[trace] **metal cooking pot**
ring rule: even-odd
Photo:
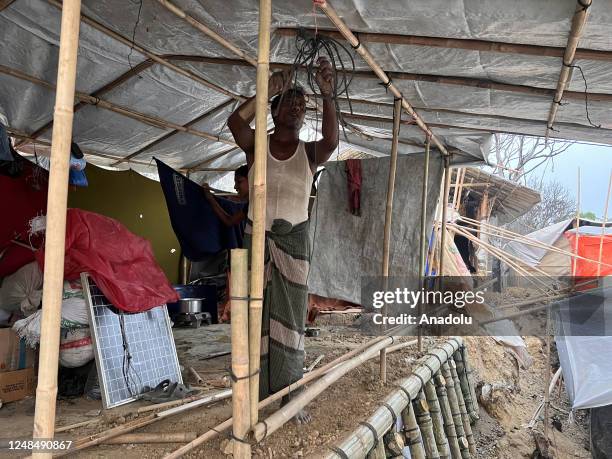
[[[201,313],[203,310],[203,306],[204,298],[183,298],[178,301],[179,305],[179,313]]]

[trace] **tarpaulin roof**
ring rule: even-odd
[[[355,0],[332,0],[332,4],[352,31],[371,33],[362,41],[449,150],[456,152],[455,162],[481,162],[487,155],[491,133],[504,132],[543,136],[576,4],[573,0],[516,1],[432,0],[363,2]],[[75,114],[74,138],[94,162],[104,166],[129,167],[142,172],[153,171],[151,158],[155,156],[177,169],[191,169],[195,179],[210,180],[220,172],[203,172],[202,168],[231,168],[242,162],[244,157],[231,144],[231,136],[225,124],[235,99],[202,83],[202,78],[234,95],[249,96],[254,93],[255,68],[246,60],[218,44],[155,1],[84,0],[80,35],[77,81],[82,103]],[[49,141],[54,99],[53,86],[57,71],[61,3],[55,0],[18,0],[0,3],[10,5],[0,12],[0,113],[12,130]],[[559,109],[552,137],[612,144],[612,81],[609,77],[612,70],[612,10],[606,2],[594,2],[579,47],[589,52],[578,53],[577,63],[585,74],[588,90],[579,71],[574,69],[563,104]],[[364,137],[347,132],[349,144],[385,153],[390,151],[392,99],[361,58],[355,55],[357,70],[350,89],[353,113],[346,120],[365,132]],[[251,0],[176,0],[176,5],[235,45],[252,59],[256,56],[258,37],[258,2]],[[273,2],[271,66],[293,63],[295,55],[295,28],[333,29],[330,21],[307,0]],[[400,153],[422,152],[423,133],[413,125],[402,125]],[[184,133],[152,121],[139,121],[107,108],[106,102],[192,130]],[[173,64],[200,77],[200,82],[146,57],[141,48],[166,58]],[[473,48],[481,41],[539,46],[511,50],[497,45],[487,52]],[[419,38],[447,38],[451,41],[418,44],[405,38],[409,35]],[[588,113],[596,128],[587,119],[584,91],[589,92]],[[349,111],[348,103],[339,102],[343,111]],[[316,125],[314,112],[307,124]],[[130,163],[116,161],[130,156]]]

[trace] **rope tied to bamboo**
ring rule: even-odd
[[[388,409],[392,417],[392,425],[395,426],[397,425],[397,420],[398,416],[397,415],[391,406],[386,402],[381,405]]]
[[[582,0],[578,0],[578,3],[582,8],[581,12],[582,11],[587,11],[592,5],[592,1],[590,2],[585,2]]]
[[[331,446],[330,449],[332,451],[342,458],[343,459],[350,459],[348,455],[340,448],[335,446]]]
[[[375,428],[370,423],[366,421],[361,421],[363,422],[359,422],[359,425],[362,425],[368,429],[372,433],[374,442],[372,449],[375,449],[378,445],[379,441],[378,434]]]

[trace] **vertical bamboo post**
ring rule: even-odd
[[[232,399],[233,435],[236,440],[233,441],[233,457],[243,459],[251,457],[251,445],[245,441],[250,428],[249,377],[249,340],[248,331],[249,323],[248,316],[249,312],[246,298],[248,294],[248,251],[244,249],[232,249],[231,254],[231,283],[230,290],[232,295],[231,302],[231,354],[232,372],[235,378],[232,384]]]
[[[383,243],[382,275],[385,281],[385,289],[387,289],[387,280],[389,275],[390,242],[394,192],[397,163],[399,135],[401,116],[401,99],[396,98],[394,105],[394,114],[393,133],[389,173],[386,204]],[[386,384],[387,379],[386,362],[387,364],[386,353],[386,349],[382,349],[380,353],[380,377],[383,384]]]
[[[436,444],[441,459],[450,459],[450,453],[449,444],[444,431],[444,423],[441,411],[440,403],[436,392],[434,384],[431,379],[425,384],[425,392],[426,398],[429,408],[432,421],[432,426]]]
[[[419,273],[420,287],[425,288],[425,276],[426,254],[427,241],[426,234],[426,227],[427,211],[426,207],[427,203],[429,169],[430,147],[431,139],[427,136],[424,162],[424,166],[422,190],[421,203],[420,239],[419,254]],[[419,326],[417,333],[418,343],[418,350],[422,352],[422,331]],[[422,312],[422,304],[419,302],[419,317]]]
[[[478,405],[474,387],[470,379],[470,373],[467,362],[465,347],[461,347],[458,351],[455,352],[454,357],[457,372],[461,389],[463,394],[467,412],[470,418],[470,422],[472,423],[479,419]]]
[[[377,443],[373,449],[370,452],[367,457],[369,459],[386,459],[386,453],[385,448],[384,439],[382,436],[377,439]]]
[[[549,426],[550,420],[549,418],[550,414],[549,410],[550,406],[550,394],[553,390],[550,390],[552,374],[551,373],[551,341],[550,334],[551,336],[550,323],[551,313],[550,308],[547,308],[546,313],[546,364],[545,373],[546,375],[544,393],[544,436],[547,442],[549,442]]]
[[[253,222],[252,239],[249,320],[250,398],[250,419],[252,427],[258,422],[259,380],[263,299],[266,201],[267,127],[268,105],[268,87],[271,11],[271,0],[260,0],[259,16],[258,53],[256,88],[255,147],[253,194],[250,198],[253,205]]]
[[[415,417],[414,409],[410,400],[407,406],[402,412],[402,418],[404,426],[404,433],[406,438],[406,442],[409,447],[411,458],[416,459],[425,459],[425,452],[421,437],[421,433]]]
[[[69,160],[73,118],[81,4],[80,0],[65,0],[62,12],[56,94],[52,138],[50,172],[48,192],[43,295],[43,300],[38,381],[36,396],[33,438],[48,440],[54,438],[58,362],[59,358],[60,324],[64,263]],[[50,453],[33,451],[32,457],[51,457]]]
[[[469,444],[466,439],[466,434],[464,428],[463,420],[460,409],[454,382],[451,373],[449,363],[445,362],[442,366],[442,373],[446,386],[446,390],[452,417],[462,458],[467,459],[471,457],[469,450]]]
[[[456,365],[452,357],[448,361],[452,378],[454,383],[454,387],[456,394],[466,439],[468,443],[468,447],[471,454],[476,454],[476,446],[471,427],[470,418],[467,411],[460,383],[456,369]]]
[[[449,444],[452,459],[461,459],[462,455],[458,440],[458,435],[455,426],[452,412],[448,398],[448,392],[446,386],[446,382],[440,371],[438,371],[435,376],[435,380],[436,390],[444,423],[444,428]]]
[[[581,184],[580,167],[578,167],[577,176],[577,196],[576,219],[576,234],[575,239],[574,254],[578,256],[578,246],[580,227],[580,218],[581,196]],[[576,274],[577,262],[577,258],[573,258],[572,271],[572,275],[574,278]]]
[[[450,182],[451,178],[450,169],[450,163],[449,159],[446,155],[444,158],[444,181],[442,201],[441,200],[442,210],[441,233],[440,240],[441,244],[439,266],[439,276],[441,279],[443,275],[444,261],[445,255],[446,233],[447,233],[446,226]]]
[[[597,276],[598,278],[601,274],[601,266],[603,255],[603,249],[604,237],[606,233],[606,227],[608,215],[608,210],[609,202],[612,186],[612,170],[610,175],[608,188],[605,203],[604,213],[602,225],[602,230],[600,240],[599,251],[598,255]]]
[[[421,391],[413,403],[417,422],[420,428],[427,459],[440,459],[440,455],[437,446],[433,429],[433,423],[430,414],[430,408],[422,391]]]

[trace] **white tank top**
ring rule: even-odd
[[[293,155],[284,161],[274,158],[270,151],[270,140],[268,136],[267,165],[266,230],[270,230],[275,219],[284,219],[294,226],[308,220],[308,207],[312,184],[313,175],[304,142],[300,141]],[[253,188],[254,180],[254,168],[251,167],[248,174],[250,196],[254,196]],[[248,220],[253,221],[253,207],[252,202],[248,210]]]

